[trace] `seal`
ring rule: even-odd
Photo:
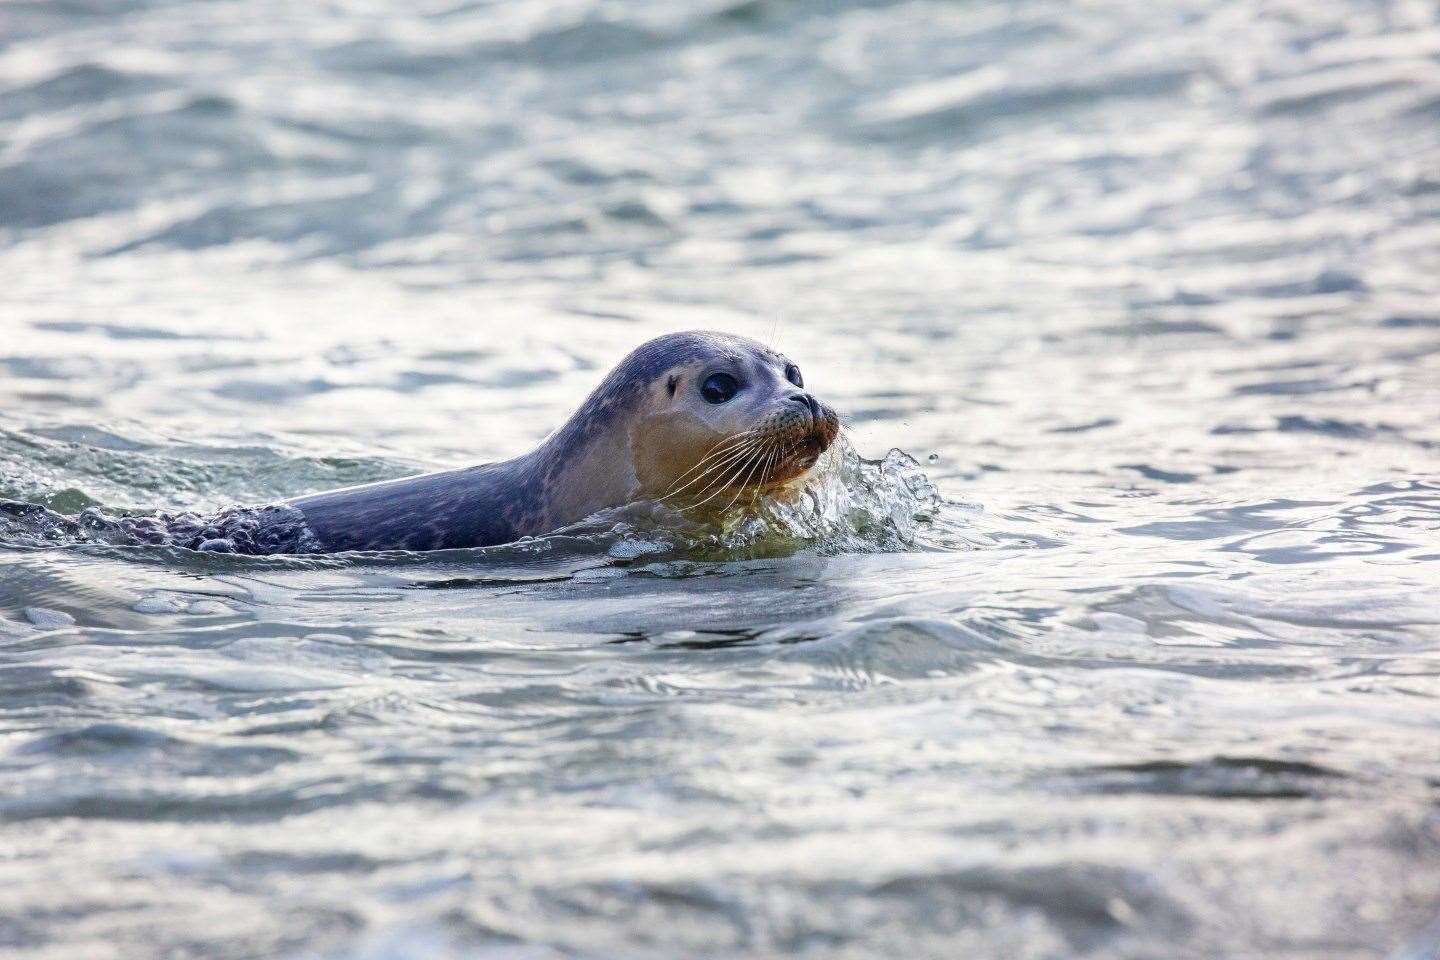
[[[489,546],[549,532],[604,509],[640,500],[668,501],[684,509],[733,503],[748,492],[774,490],[804,477],[840,434],[837,414],[807,391],[798,365],[757,341],[718,332],[692,331],[661,336],[641,345],[616,365],[567,422],[534,449],[511,460],[355,486],[298,497],[277,505],[292,526],[299,519],[304,529],[284,538],[268,538],[284,552],[330,552],[368,550],[429,550]],[[224,526],[196,534],[220,533],[196,546],[224,550]]]
[[[0,502],[0,540],[52,544],[58,541],[164,545],[207,551],[252,554],[295,554],[371,550],[431,550],[490,546],[550,532],[607,508],[642,500],[669,502],[686,511],[713,504],[727,508],[748,493],[776,490],[805,476],[840,434],[836,412],[806,391],[800,369],[783,355],[755,341],[717,332],[694,331],[663,336],[643,344],[616,365],[567,422],[531,451],[510,460],[315,493],[274,504],[231,507],[209,516],[190,512],[114,518],[91,506],[72,519],[36,504]]]

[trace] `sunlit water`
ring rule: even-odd
[[[477,552],[260,559],[58,540],[8,520],[0,575],[0,954],[30,960],[172,957],[367,960],[599,958],[1433,958],[1440,887],[1440,13],[1423,0],[869,3],[835,0],[336,3],[11,0],[0,5],[0,497],[77,513],[209,509],[518,454],[563,420],[612,363],[649,335],[708,326],[772,340],[843,415],[852,449],[805,498],[697,526],[642,506],[549,538]]]

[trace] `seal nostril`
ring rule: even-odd
[[[818,423],[821,418],[821,414],[818,402],[809,393],[795,393],[787,395],[786,399],[804,406],[810,414],[813,420]]]

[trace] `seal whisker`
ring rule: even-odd
[[[675,480],[664,495],[668,496],[676,492],[675,486],[704,466],[713,458],[730,453],[741,448],[756,436],[756,431],[751,430],[735,436],[724,439],[711,448],[696,464]]]
[[[772,475],[772,470],[779,456],[779,445],[772,440],[764,456],[762,468],[756,478],[754,486],[758,489],[763,488],[769,481]]]
[[[742,459],[750,452],[746,449],[732,450],[727,457],[713,463],[709,463],[701,474],[696,475],[683,485],[677,486],[654,500],[658,504],[679,496],[689,489],[696,488],[696,493],[710,489],[710,482],[722,471]]]
[[[727,475],[725,482],[721,484],[708,496],[700,502],[683,509],[697,509],[710,501],[720,494],[733,482],[737,479],[746,468],[746,461],[742,460],[737,468],[732,472]],[[753,470],[753,463],[751,467]]]
[[[723,438],[712,446],[694,465],[677,479],[682,479],[716,454],[736,447],[753,438],[757,431],[753,430],[748,430],[741,433]]]
[[[774,447],[771,451],[770,455],[767,459],[764,471],[759,483],[762,486],[770,482],[773,475],[773,469],[778,460],[778,447]]]
[[[703,481],[707,481],[738,460],[742,460],[752,452],[759,438],[747,438],[747,443],[740,446],[724,451],[725,455],[721,457],[714,463],[707,466],[706,470],[683,485],[672,489],[659,498],[656,502],[662,502]],[[708,483],[700,488],[708,489]]]
[[[738,501],[745,491],[751,476],[757,467],[759,467],[763,460],[768,458],[769,453],[763,453],[762,455],[755,458],[749,469],[739,483],[735,493],[722,512],[728,512]]]
[[[757,438],[736,457],[730,460],[726,466],[715,468],[709,475],[712,480],[718,476],[731,465],[736,465],[742,469],[747,465],[752,464],[759,459],[762,442],[762,438]],[[718,489],[722,490],[736,482],[735,476],[731,475],[725,478]],[[708,485],[701,489],[709,489]]]
[[[758,460],[756,465],[760,468],[755,477],[753,488],[758,490],[763,487],[769,472],[771,462],[774,458],[777,448],[773,440]],[[747,475],[740,491],[738,491],[735,499],[731,502],[730,506],[734,505],[747,487],[752,486],[749,475]]]
[[[741,434],[723,440],[710,449],[699,461],[677,479],[682,480],[714,458],[741,448],[755,438],[755,431],[747,431]]]
[[[743,462],[727,475],[723,482],[710,490],[710,494],[699,502],[680,508],[681,511],[690,510],[698,510],[709,502],[720,495],[740,473],[744,468]]]
[[[763,482],[767,484],[771,482],[774,477],[775,468],[779,466],[783,460],[783,456],[779,452],[778,448],[772,452],[772,460],[766,464],[766,475]]]
[[[710,489],[713,479],[737,464],[743,464],[753,451],[749,446],[742,449],[734,451],[724,459],[710,466],[707,470],[684,485],[658,498],[656,502],[661,502],[678,496],[687,490],[698,485],[697,493]]]

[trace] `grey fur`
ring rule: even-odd
[[[734,350],[739,341],[717,334],[690,332],[660,337],[641,345],[616,366],[564,425],[532,452],[508,461],[381,482],[300,497],[286,502],[300,510],[325,551],[396,549],[429,550],[495,545],[545,531],[549,498],[565,470],[597,437],[614,429],[616,419],[630,413],[643,398],[646,388],[673,368],[711,355],[718,350]]]

